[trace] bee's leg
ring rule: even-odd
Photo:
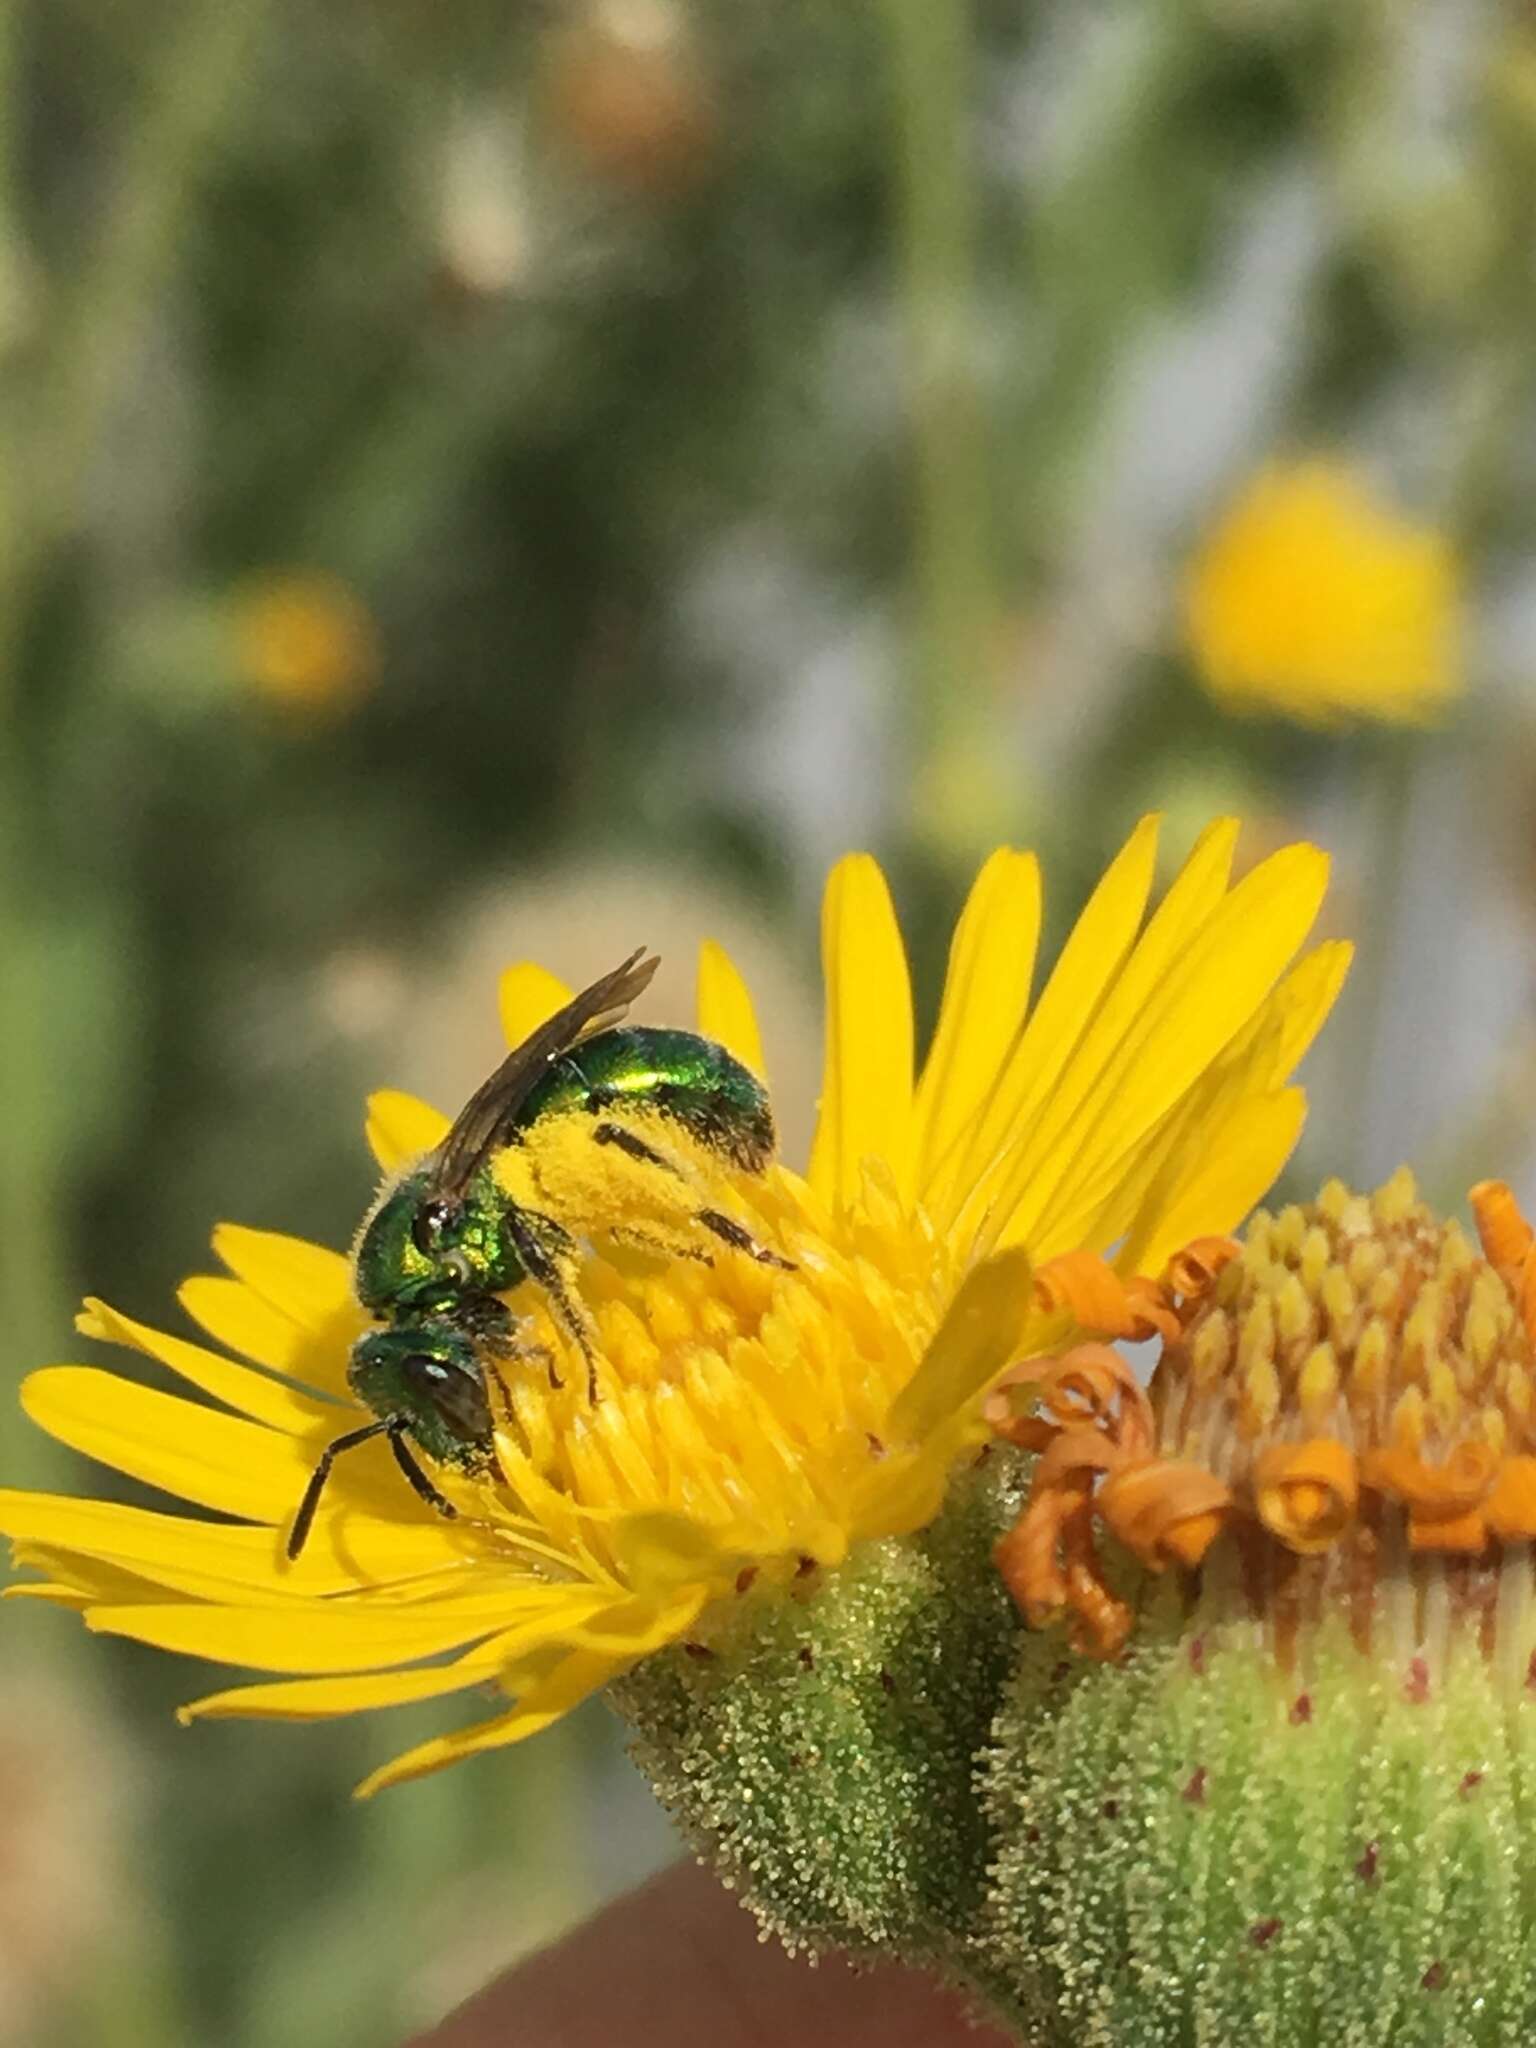
[[[734,1249],[743,1252],[761,1264],[787,1271],[795,1270],[795,1264],[762,1244],[744,1226],[720,1212],[712,1209],[702,1209],[693,1218],[697,1223]]]
[[[592,1134],[594,1142],[600,1145],[615,1147],[637,1162],[651,1166],[678,1177],[683,1177],[678,1166],[663,1153],[623,1125],[605,1120],[595,1124]]]
[[[321,1454],[304,1492],[287,1540],[286,1554],[290,1563],[298,1558],[307,1540],[318,1504],[336,1457],[343,1452],[391,1431],[388,1421],[377,1421],[346,1433],[332,1441]]]
[[[501,1393],[504,1405],[511,1405],[506,1384],[499,1363],[537,1360],[547,1367],[551,1388],[558,1389],[564,1384],[556,1370],[554,1356],[547,1345],[522,1342],[517,1335],[516,1319],[506,1304],[496,1297],[488,1297],[474,1310],[468,1298],[461,1306],[461,1317],[476,1339],[484,1368],[492,1377]]]
[[[565,1382],[557,1370],[554,1352],[547,1345],[536,1344],[525,1347],[522,1355],[530,1359],[541,1361],[546,1369],[551,1390],[560,1390]]]
[[[504,1302],[491,1294],[466,1294],[459,1303],[457,1314],[462,1327],[480,1344],[504,1356],[514,1350],[514,1318]]]
[[[670,1237],[647,1227],[629,1224],[615,1224],[606,1227],[605,1235],[613,1241],[665,1258],[681,1258],[708,1265],[713,1263],[711,1253],[701,1246],[680,1238]]]
[[[391,1450],[402,1473],[417,1495],[445,1518],[457,1518],[458,1510],[438,1489],[416,1461],[404,1439],[401,1425],[391,1424],[386,1427]]]
[[[566,1282],[559,1263],[561,1255],[568,1257],[575,1251],[573,1239],[554,1219],[530,1210],[512,1208],[509,1221],[513,1239],[525,1271],[544,1294],[556,1318],[581,1352],[587,1364],[589,1399],[594,1405],[597,1399],[595,1359],[588,1322]]]

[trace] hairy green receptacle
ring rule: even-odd
[[[985,1794],[997,1844],[985,1947],[1025,2017],[1023,2038],[1050,2048],[1473,2048],[1516,2048],[1536,2035],[1536,1697],[1486,1662],[1473,1640],[1399,1667],[1360,1654],[1342,1623],[1319,1636],[1304,1680],[1284,1676],[1243,1625],[1193,1635],[1172,1587],[1149,1601],[1126,1661],[1107,1667],[1064,1658],[1049,1637],[1022,1636],[1019,1668],[996,1729]]]
[[[1000,1450],[958,1482],[941,1518],[920,1534],[861,1545],[841,1566],[739,1601],[711,1627],[706,1642],[652,1656],[614,1690],[615,1703],[634,1728],[633,1753],[691,1841],[766,1924],[794,1949],[879,1953],[932,1962],[953,1977],[977,1982],[981,1958],[972,1954],[992,1851],[975,1770],[1014,1657],[1020,1623],[990,1563],[991,1545],[1018,1505],[1018,1461]]]

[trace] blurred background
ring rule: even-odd
[[[888,863],[929,1016],[952,917],[977,859],[1002,838],[1039,846],[1057,935],[1140,810],[1166,808],[1170,862],[1218,810],[1248,817],[1247,858],[1306,833],[1337,854],[1333,926],[1360,941],[1358,969],[1310,1075],[1315,1109],[1294,1185],[1414,1162],[1439,1201],[1496,1172],[1531,1190],[1536,802],[1536,16],[1492,0],[879,0],[875,3],[405,0],[0,0],[0,1235],[7,1388],[36,1362],[84,1354],[70,1315],[87,1286],[155,1321],[222,1216],[345,1243],[372,1191],[360,1097],[387,1082],[457,1105],[495,1056],[495,972],[530,954],[579,981],[645,940],[666,958],[653,1015],[688,1016],[698,938],[733,947],[759,993],[787,1152],[802,1153],[817,1075],[816,896],[830,859],[865,844]],[[522,1749],[352,1807],[357,1777],[441,1720],[441,1708],[325,1727],[175,1726],[170,1710],[212,1674],[13,1606],[0,1662],[0,2044],[358,2048],[398,2038],[669,1852],[600,1706]],[[80,1483],[3,1394],[0,1445],[8,1481]]]

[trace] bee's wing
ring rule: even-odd
[[[515,1048],[469,1100],[436,1151],[432,1179],[434,1193],[451,1197],[462,1193],[489,1153],[501,1143],[530,1092],[552,1062],[583,1039],[621,1019],[630,1004],[646,989],[660,962],[641,947],[617,968],[581,992]]]

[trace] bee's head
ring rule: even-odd
[[[435,1320],[367,1333],[353,1347],[347,1377],[354,1393],[382,1419],[404,1417],[416,1442],[429,1457],[458,1467],[479,1462],[490,1446],[492,1419],[481,1366],[473,1341],[447,1321]]]

